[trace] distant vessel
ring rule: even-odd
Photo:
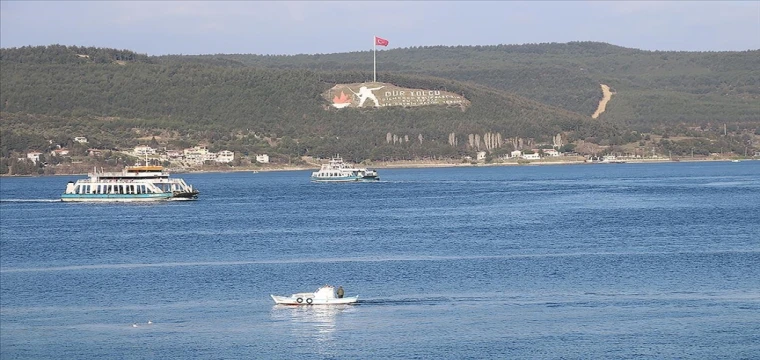
[[[162,166],[128,166],[120,172],[98,172],[94,170],[87,179],[81,179],[74,182],[68,182],[66,189],[60,200],[66,202],[127,202],[173,200],[192,200],[197,198],[199,191],[194,189],[181,178],[170,178],[169,173],[165,171]]]
[[[338,156],[331,158],[330,162],[322,165],[320,170],[312,173],[311,178],[312,181],[323,182],[340,182],[363,181],[375,181],[379,180],[379,174],[374,170],[354,167],[353,165],[345,163],[341,157]]]
[[[626,161],[618,159],[613,155],[605,155],[600,162],[601,163],[625,163]]]
[[[336,305],[356,303],[358,300],[358,296],[350,297],[336,297],[334,286],[326,285],[321,287],[314,292],[298,293],[293,294],[290,296],[282,296],[270,295],[276,304],[283,305]]]

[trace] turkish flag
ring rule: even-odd
[[[375,44],[381,46],[388,46],[389,42],[388,40],[375,36]]]

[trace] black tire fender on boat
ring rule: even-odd
[[[296,299],[297,303],[301,303],[303,302],[303,298],[300,298],[300,297]]]
[[[314,301],[310,298],[307,298],[306,300],[307,304],[312,304],[313,302]]]

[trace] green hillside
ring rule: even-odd
[[[30,61],[17,59],[34,59],[26,52],[51,53],[48,49],[36,48],[2,50],[0,84],[4,129],[7,133],[4,152],[23,151],[46,138],[96,134],[103,144],[125,148],[137,145],[145,133],[157,134],[161,138],[175,140],[184,139],[185,143],[208,142],[214,147],[223,147],[246,153],[265,148],[291,156],[309,155],[323,157],[339,152],[352,159],[401,159],[468,154],[478,150],[466,145],[469,134],[499,133],[503,138],[522,138],[526,144],[550,141],[555,134],[564,133],[566,139],[605,139],[614,143],[630,133],[573,112],[477,84],[469,84],[440,78],[410,74],[386,74],[384,81],[408,88],[443,89],[466,95],[473,105],[467,110],[441,107],[363,109],[334,109],[328,106],[320,94],[337,83],[361,82],[371,77],[370,73],[357,71],[321,72],[304,69],[281,69],[246,66],[223,60],[163,59],[139,58],[98,62],[63,53],[59,60]],[[402,144],[388,144],[388,133],[406,139]],[[460,146],[449,146],[449,133],[454,133]]]
[[[760,50],[737,52],[680,52],[646,51],[593,42],[573,42],[564,44],[544,44],[446,47],[440,46],[405,48],[379,51],[377,56],[380,77],[387,73],[412,73],[480,84],[510,92],[585,115],[592,115],[601,97],[600,84],[607,84],[617,91],[603,118],[617,123],[631,125],[644,130],[662,125],[687,124],[702,124],[718,122],[760,123]],[[372,52],[367,51],[340,54],[279,56],[245,55],[240,54],[199,56],[194,58],[234,60],[247,65],[272,68],[346,71],[372,68]],[[161,60],[177,59],[177,56],[164,56]]]
[[[431,106],[409,108],[333,109],[321,94],[336,84],[364,82],[372,78],[371,52],[358,52],[342,54],[282,56],[239,55],[169,56],[152,57],[125,50],[85,47],[47,46],[0,49],[0,154],[6,163],[33,150],[45,152],[60,146],[72,149],[74,154],[84,155],[88,147],[103,149],[127,149],[147,142],[174,150],[205,143],[213,151],[228,149],[244,155],[269,152],[274,162],[288,162],[301,156],[328,157],[338,152],[351,161],[429,158],[459,158],[486,149],[494,157],[521,146],[529,148],[548,143],[560,133],[564,144],[580,140],[609,147],[610,152],[625,144],[681,152],[696,146],[699,153],[716,152],[715,148],[735,151],[753,149],[753,134],[760,126],[760,52],[694,53],[642,51],[598,43],[574,43],[507,46],[429,47],[379,51],[379,80],[402,87],[448,91],[465,95],[472,105],[467,108]],[[590,118],[603,94],[599,84],[608,84],[616,93],[599,119]],[[642,131],[666,136],[684,135],[689,138],[653,143]],[[501,139],[499,146],[484,146],[473,138]],[[88,136],[88,145],[73,143],[75,136]],[[725,123],[732,135],[720,138]]]

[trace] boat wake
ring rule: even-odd
[[[389,306],[416,305],[434,305],[444,303],[471,302],[493,301],[493,298],[483,297],[469,297],[455,296],[451,297],[443,296],[419,297],[413,297],[393,299],[366,299],[362,300],[360,295],[357,305]]]
[[[415,305],[421,305],[438,303],[451,302],[455,301],[454,299],[446,297],[430,297],[426,298],[413,298],[391,299],[371,299],[363,300],[360,298],[356,305],[367,305],[384,306]]]
[[[0,199],[0,203],[46,203],[57,202],[61,202],[61,200],[59,199]]]
[[[751,185],[755,185],[750,181],[726,181],[722,182],[718,181],[720,182],[711,182],[703,185],[706,186],[716,187],[725,186],[729,186],[733,187]]]

